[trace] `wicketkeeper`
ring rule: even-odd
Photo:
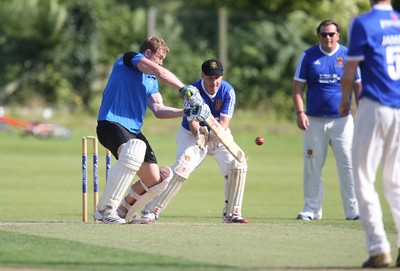
[[[247,224],[248,220],[242,217],[242,203],[245,185],[247,169],[247,164],[245,158],[239,163],[219,141],[215,135],[203,123],[183,117],[181,126],[176,138],[177,143],[176,162],[172,167],[173,174],[172,178],[164,191],[147,204],[142,210],[143,216],[147,223],[155,221],[170,201],[177,193],[193,171],[201,164],[207,155],[211,156],[217,161],[220,171],[224,178],[224,186],[225,202],[223,210],[223,223],[236,223]],[[202,64],[202,79],[191,84],[199,90],[205,104],[209,105],[212,115],[219,121],[221,125],[228,133],[232,137],[229,127],[230,121],[233,115],[236,97],[234,88],[228,82],[223,80],[223,66],[217,59],[209,59]],[[125,209],[124,204],[119,207]]]

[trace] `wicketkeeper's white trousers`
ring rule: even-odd
[[[207,155],[212,157],[217,161],[220,172],[223,176],[228,176],[229,168],[230,163],[235,159],[229,152],[222,144],[218,142],[212,146],[208,145],[204,151],[200,150],[196,143],[198,139],[192,135],[192,133],[181,126],[176,137],[177,146],[176,157],[176,163],[172,166],[173,170],[177,165],[185,163],[190,169],[190,173],[194,171],[203,161]],[[226,182],[224,188],[224,192],[226,199],[228,196]],[[229,128],[226,130],[230,137],[232,135]]]

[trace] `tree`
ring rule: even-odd
[[[13,102],[21,102],[38,95],[46,96],[49,89],[55,87],[52,83],[59,84],[55,82],[46,79],[50,68],[48,64],[52,62],[54,48],[60,43],[62,35],[62,28],[67,16],[66,9],[56,1],[34,1],[14,0],[12,1],[1,1],[0,6],[0,82],[3,87],[0,91],[0,98],[6,101],[11,98],[11,93]]]
[[[63,43],[60,43],[57,49],[57,54],[54,60],[54,66],[58,67],[71,84],[73,90],[76,94],[80,98],[85,109],[88,109],[92,98],[93,92],[91,88],[93,80],[95,79],[95,70],[98,60],[98,40],[99,26],[95,12],[94,3],[90,1],[76,1],[68,7],[69,19],[65,26]]]
[[[205,0],[201,1],[189,0],[110,0],[104,1],[82,0],[9,0],[0,2],[0,85],[0,96],[5,102],[28,103],[34,99],[40,99],[47,103],[67,105],[73,107],[98,108],[98,103],[112,64],[119,55],[130,50],[138,50],[140,43],[147,35],[147,8],[157,6],[155,35],[163,37],[171,50],[163,64],[188,84],[200,77],[200,65],[207,58],[218,57],[218,7],[225,7],[228,12],[228,57],[225,78],[237,88],[238,106],[244,109],[252,109],[258,106],[264,106],[273,111],[278,111],[280,116],[292,116],[291,93],[291,83],[297,60],[303,50],[317,42],[315,30],[319,22],[329,17],[337,20],[342,27],[341,43],[346,44],[346,32],[349,21],[355,15],[368,10],[369,6],[366,0],[313,0],[307,1],[285,0],[267,1],[245,0]],[[163,91],[167,87],[160,85],[166,104],[180,105],[181,101],[175,91]]]

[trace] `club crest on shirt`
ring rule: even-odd
[[[215,108],[218,112],[219,111],[222,105],[222,100],[216,100],[215,103]]]
[[[313,158],[313,150],[311,149],[307,149],[307,157],[309,158]]]
[[[337,57],[337,65],[339,68],[343,68],[344,67],[344,63],[343,58],[339,57],[338,59]]]

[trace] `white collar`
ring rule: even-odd
[[[375,4],[377,5],[373,5],[372,8],[374,10],[393,10],[393,7],[391,5],[385,4]]]
[[[216,95],[218,91],[214,94],[212,95],[208,93],[204,85],[204,80],[202,80],[201,83],[203,89],[206,95],[211,99],[213,99]]]
[[[321,44],[319,44],[319,48],[321,51],[322,52],[326,55],[330,56],[334,54],[339,50],[340,45],[338,42],[337,45],[335,49],[331,52],[327,53],[329,52],[324,51]]]

